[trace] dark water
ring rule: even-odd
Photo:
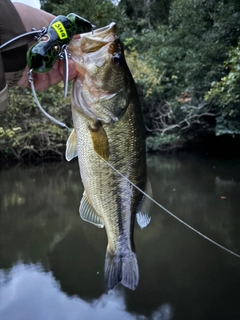
[[[103,268],[107,241],[105,231],[97,228],[81,220],[78,215],[78,208],[83,190],[80,180],[77,161],[54,166],[2,169],[0,174],[0,320],[50,320],[109,319],[198,320],[236,320],[240,320],[240,260],[203,239],[171,217],[154,204],[151,210],[152,221],[146,229],[141,230],[136,225],[135,238],[140,274],[140,284],[134,292],[119,286],[109,294],[104,291],[103,280]],[[197,155],[184,154],[171,156],[153,156],[148,159],[149,175],[154,192],[154,198],[164,206],[205,234],[236,252],[240,253],[240,162],[235,160],[219,160]]]

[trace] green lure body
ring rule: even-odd
[[[36,43],[30,47],[27,53],[27,63],[30,69],[38,73],[44,73],[49,71],[53,66],[60,54],[61,50],[64,45],[68,45],[71,40],[76,34],[88,32],[92,30],[94,26],[88,21],[77,15],[73,13],[71,13],[66,16],[60,15],[55,18],[48,27],[46,31]]]

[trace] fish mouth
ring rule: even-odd
[[[116,34],[116,26],[115,22],[113,22],[108,25],[104,27],[95,30],[91,32],[81,34],[80,43],[80,48],[83,54],[84,53],[89,53],[94,52],[100,49],[107,44],[111,43],[109,42],[113,42],[118,38]]]
[[[104,27],[95,30],[91,32],[80,34],[80,38],[76,39],[73,38],[70,42],[68,48],[71,58],[75,63],[76,68],[78,72],[78,78],[83,81],[87,72],[93,74],[95,67],[100,68],[104,66],[113,56],[117,49],[117,43],[120,41],[118,36],[116,34],[116,24],[113,22],[108,25]]]

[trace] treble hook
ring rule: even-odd
[[[52,68],[58,58],[63,60],[64,90],[64,97],[67,98],[69,74],[68,59],[72,57],[68,52],[68,44],[75,35],[92,30],[94,26],[87,20],[73,13],[71,13],[66,16],[62,15],[55,17],[48,27],[37,33],[35,38],[36,42],[29,49],[27,53],[27,63],[29,67],[28,80],[30,84],[33,96],[36,103],[40,110],[51,120],[57,124],[70,130],[65,124],[57,120],[48,114],[42,107],[39,101],[35,90],[32,72],[42,73],[49,72]]]
[[[68,97],[67,96],[68,91],[68,87],[69,73],[68,61],[71,57],[67,50],[68,50],[68,45],[64,44],[66,45],[62,45],[61,50],[61,51],[58,56],[60,60],[64,61],[63,62],[63,66],[64,84],[64,98]]]

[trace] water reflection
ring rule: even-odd
[[[60,285],[54,278],[51,272],[45,272],[40,264],[34,264],[26,265],[22,263],[18,263],[9,271],[0,271],[0,311],[1,319],[8,320],[25,320],[29,319],[40,320],[69,319],[73,320],[86,319],[112,319],[114,314],[114,319],[119,320],[147,319],[142,315],[136,315],[127,311],[124,296],[121,291],[115,290],[107,294],[102,294],[98,299],[87,302],[76,296],[70,297],[61,291]],[[172,313],[170,305],[163,305],[153,313],[150,319],[172,320]]]
[[[0,319],[15,320],[14,310],[19,308],[15,315],[17,320],[73,319],[86,311],[86,319],[110,319],[114,316],[135,319],[149,319],[240,320],[240,260],[212,245],[192,232],[154,205],[151,211],[152,220],[149,226],[141,231],[136,225],[135,238],[140,275],[140,282],[136,291],[132,292],[119,286],[111,295],[106,295],[103,283],[103,269],[107,241],[105,232],[81,220],[78,214],[79,203],[84,189],[80,182],[78,166],[76,161],[59,165],[33,168],[16,168],[0,171],[1,192],[0,197],[0,268],[1,272],[0,293]],[[154,198],[167,208],[208,236],[235,251],[240,253],[240,237],[239,233],[240,221],[240,173],[238,161],[217,160],[212,158],[184,154],[175,156],[153,157],[148,158],[149,176],[154,192]],[[31,312],[38,310],[33,319]],[[44,295],[53,303],[46,302]]]

